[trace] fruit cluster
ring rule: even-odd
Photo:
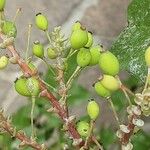
[[[87,31],[85,27],[81,25],[81,23],[80,22],[76,22],[73,26],[72,31],[71,38],[70,36],[70,41],[72,49],[77,50],[78,50],[77,58],[77,62],[78,66],[83,68],[87,66],[90,66],[97,65],[97,63],[104,74],[101,79],[97,82],[96,82],[94,86],[97,93],[99,95],[103,97],[109,97],[113,91],[119,90],[120,84],[117,78],[115,77],[118,75],[119,71],[119,64],[118,60],[115,55],[108,51],[106,51],[99,45],[93,46],[93,38],[91,32]]]
[[[61,34],[61,27],[56,27],[52,33],[49,33],[48,28],[49,26],[47,17],[40,13],[35,16],[35,23],[38,29],[44,32],[47,38],[49,43],[46,49],[46,55],[44,45],[38,41],[33,42],[32,49],[32,55],[40,59],[53,70],[51,70],[56,76],[57,80],[61,80],[58,83],[62,89],[57,91],[65,90],[62,92],[57,92],[58,95],[66,98],[64,103],[65,103],[68,95],[68,85],[75,77],[77,69],[74,72],[67,82],[63,76],[66,69],[68,65],[68,60],[73,54],[77,53],[76,60],[78,70],[90,66],[98,65],[103,74],[94,84],[94,88],[97,94],[102,97],[107,99],[111,97],[112,93],[120,88],[122,83],[119,79],[118,74],[120,70],[119,62],[117,58],[114,54],[109,51],[104,50],[102,46],[94,43],[94,39],[92,33],[89,31],[78,21],[73,24],[70,37],[64,40],[64,35]],[[127,108],[128,116],[131,121],[131,125],[136,127],[140,127],[144,125],[144,122],[140,118],[141,113],[146,116],[150,115],[150,71],[149,72],[150,64],[150,46],[145,53],[145,58],[146,64],[148,68],[148,74],[146,84],[144,89],[142,93],[133,94],[135,97],[134,101],[139,106],[134,106],[130,101],[131,105]],[[36,74],[31,75],[23,73],[15,82],[15,89],[21,96],[31,97],[33,101],[37,96],[41,95],[40,90],[40,84],[39,77],[36,73],[37,73],[37,68],[33,63],[31,59],[33,57],[28,57],[28,49],[26,53],[27,58],[24,62],[31,71]],[[86,144],[93,134],[93,128],[94,124],[100,113],[100,109],[99,104],[93,99],[87,103],[87,113],[90,119],[90,122],[84,120],[77,122],[76,126],[78,133],[85,141]],[[5,0],[0,0],[0,30],[3,34],[5,36],[5,40],[0,44],[0,48],[3,49],[10,45],[12,46],[13,42],[17,35],[17,29],[15,25],[15,22],[5,19],[3,12],[5,5]],[[17,58],[10,57],[10,58],[6,55],[0,57],[0,70],[6,68],[9,62],[13,63],[17,63]],[[57,99],[53,105],[57,105],[57,110],[61,109],[61,114],[67,114],[63,117],[58,113],[64,121],[65,124],[70,118],[65,118],[68,114],[67,113],[68,110],[65,110],[64,106],[61,102],[61,99],[57,104]],[[121,140],[125,134],[129,135],[132,130],[125,125],[120,125],[120,127],[118,136]],[[133,147],[128,140],[127,145],[123,144],[123,147]],[[33,110],[31,110],[31,123],[33,128]],[[50,59],[52,63],[51,64],[47,63],[47,59]],[[125,92],[125,96],[130,99],[126,94]],[[71,123],[71,129],[73,128]],[[117,117],[116,121],[117,120],[119,122]],[[69,46],[67,45],[69,42]]]

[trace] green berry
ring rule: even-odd
[[[3,69],[7,67],[9,61],[8,57],[4,56],[0,57],[0,70]]]
[[[83,67],[87,67],[85,66],[89,65],[91,59],[91,55],[88,49],[84,48],[81,48],[77,55],[77,62],[78,66]]]
[[[72,31],[79,30],[81,27],[81,23],[78,21],[74,23],[72,27]]]
[[[92,120],[96,120],[99,114],[100,110],[99,106],[96,101],[93,100],[89,102],[87,106],[87,112],[90,117]]]
[[[100,82],[104,87],[105,88],[108,90],[113,91],[115,91],[119,89],[120,88],[120,84],[118,80],[114,77],[109,75],[103,75],[103,77]]]
[[[12,37],[16,37],[17,33],[17,31],[16,27],[14,23],[10,21],[4,21],[6,22],[2,23],[2,32],[6,35]]]
[[[47,50],[47,54],[50,59],[56,59],[57,58],[57,54],[55,50],[51,48],[48,48]]]
[[[100,96],[105,98],[110,97],[111,93],[110,91],[105,88],[104,87],[99,81],[96,83],[95,83],[94,87],[97,94]]]
[[[145,60],[148,67],[150,67],[150,48],[149,46],[146,50],[145,55]]]
[[[20,95],[30,97],[31,95],[30,91],[28,90],[26,82],[27,82],[27,79],[25,78],[21,78],[17,79],[17,81],[15,83],[15,89]]]
[[[88,41],[88,35],[86,30],[81,28],[81,29],[76,30],[72,32],[70,39],[70,42],[73,49],[79,49],[85,46]]]
[[[4,11],[3,10],[5,6],[6,0],[0,0],[0,11]]]
[[[38,28],[39,29],[45,31],[48,29],[48,21],[46,17],[40,13],[39,12],[36,16],[35,20],[36,24],[36,25]]]
[[[40,86],[39,81],[34,77],[30,77],[32,78],[28,78],[26,82],[26,85],[32,96],[38,96],[40,91]]]
[[[91,58],[90,63],[91,67],[93,65],[95,65],[99,63],[99,59],[101,54],[100,51],[101,53],[101,47],[99,46],[94,46],[96,47],[92,47],[90,48]]]
[[[34,42],[33,45],[32,50],[34,55],[42,59],[44,56],[44,48],[42,44],[38,41]]]
[[[89,123],[85,122],[86,121],[81,121],[77,123],[77,130],[80,135],[80,136],[85,137],[87,137],[89,133],[90,127]]]
[[[85,47],[89,47],[88,48],[92,46],[93,42],[93,37],[92,33],[88,31],[88,41],[85,46]]]
[[[99,66],[104,73],[107,74],[114,76],[118,74],[119,72],[119,63],[117,57],[110,52],[109,51],[102,53],[100,56],[99,62]]]

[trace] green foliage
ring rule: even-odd
[[[150,21],[150,12],[149,10],[150,6],[150,2],[149,0],[145,0],[141,2],[140,0],[133,0],[129,6],[128,11],[128,19],[129,23],[128,25],[120,35],[117,40],[113,43],[111,50],[118,58],[120,63],[121,63],[121,69],[126,70],[127,70],[133,74],[136,77],[142,80],[144,80],[144,78],[146,74],[146,64],[144,60],[144,53],[148,46],[150,42],[150,25],[149,27]]]
[[[132,142],[134,146],[133,150],[149,150],[150,148],[150,135],[149,135],[142,131],[139,132],[133,137]]]
[[[100,140],[102,144],[103,142],[103,145],[106,150],[109,149],[110,149],[110,145],[114,144],[117,140],[117,138],[113,130],[111,130],[113,129],[109,127],[107,128],[102,128],[100,131]]]

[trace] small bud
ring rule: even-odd
[[[129,133],[130,131],[127,126],[123,125],[120,125],[120,130],[125,133]]]
[[[7,67],[8,63],[8,59],[9,61],[8,57],[4,56],[0,57],[0,70],[1,70]]]
[[[17,58],[15,57],[10,57],[9,60],[9,62],[13,64],[17,64]]]
[[[133,148],[133,147],[132,143],[129,142],[128,144],[124,145],[122,145],[122,150],[132,150]]]
[[[133,124],[139,127],[142,127],[144,125],[144,121],[140,119],[133,119],[132,122]]]
[[[78,146],[82,141],[81,137],[80,139],[74,139],[73,142],[73,146]]]
[[[116,135],[120,140],[123,136],[123,132],[121,130],[117,130]]]

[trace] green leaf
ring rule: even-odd
[[[123,70],[127,70],[131,73],[137,78],[143,81],[145,77],[147,69],[146,64],[144,60],[144,53],[150,42],[150,2],[149,0],[145,0],[141,2],[140,0],[133,0],[129,6],[128,9],[128,18],[129,24],[120,35],[116,41],[113,44],[111,48],[111,50],[118,58],[121,64],[121,69]]]
[[[109,149],[110,145],[114,143],[114,141],[115,143],[117,138],[114,131],[109,127],[110,128],[102,128],[100,132],[100,134],[101,144],[102,142],[105,149]]]
[[[117,111],[119,112],[123,110],[123,107],[124,109],[127,103],[127,100],[124,94],[121,90],[117,90],[119,91],[114,92],[111,97],[112,100],[116,110]]]
[[[68,100],[68,104],[72,106],[73,105],[78,105],[82,103],[83,101],[87,101],[90,97],[90,92],[77,83],[76,80],[73,82],[73,85],[69,92],[70,97],[69,95]]]
[[[132,140],[133,146],[134,144],[134,149],[132,150],[150,150],[150,135],[149,135],[142,131],[139,132],[135,135],[133,136]]]

